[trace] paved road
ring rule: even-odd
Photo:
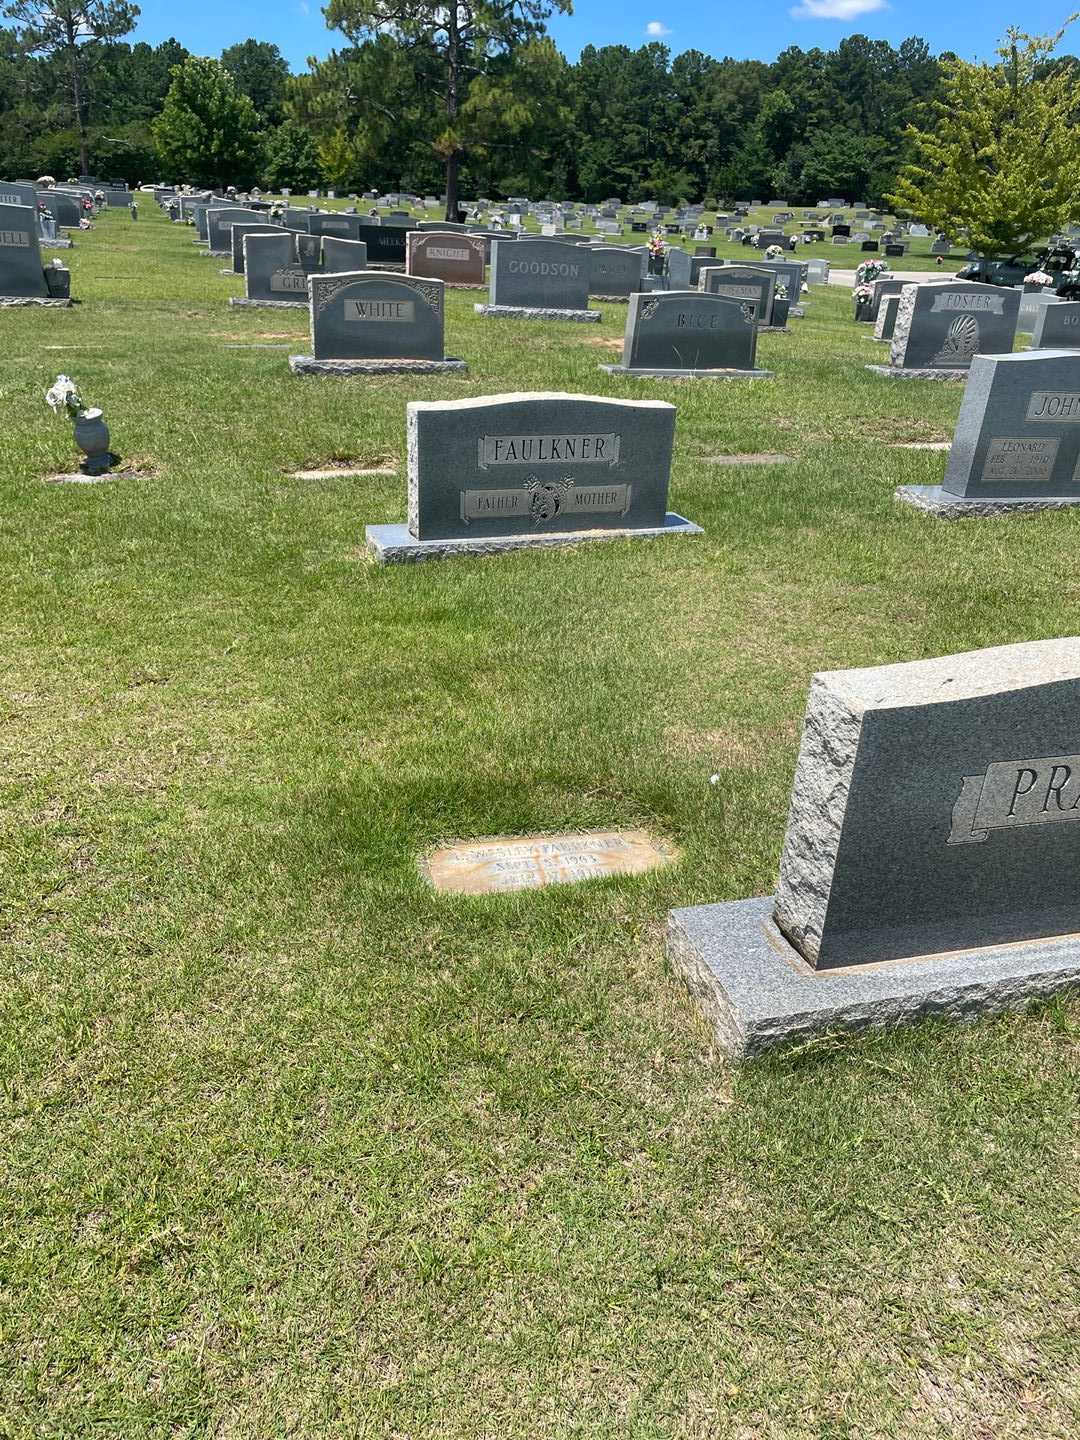
[[[908,280],[914,282],[953,278],[955,274],[949,266],[944,265],[939,269],[924,271],[889,271],[887,277]],[[851,288],[855,285],[855,269],[830,269],[829,284]]]

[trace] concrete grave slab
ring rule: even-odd
[[[641,874],[671,863],[679,856],[675,848],[641,830],[612,830],[569,834],[499,837],[462,841],[434,850],[421,861],[421,872],[437,890],[447,893],[479,895],[545,887],[619,875]]]

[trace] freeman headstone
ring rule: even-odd
[[[700,286],[704,293],[715,294],[750,303],[755,307],[755,318],[759,327],[767,327],[771,325],[776,278],[775,272],[748,266],[734,265],[726,265],[719,267],[703,266],[700,272]]]

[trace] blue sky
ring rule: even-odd
[[[549,27],[561,49],[573,59],[584,45],[624,44],[635,47],[657,37],[677,51],[696,48],[713,55],[769,60],[787,46],[833,48],[846,34],[861,33],[896,44],[909,35],[922,35],[936,52],[948,48],[967,58],[986,58],[1008,25],[1019,22],[1030,32],[1054,32],[1071,10],[1067,0],[990,1],[978,5],[969,0],[948,7],[932,0],[766,0],[763,4],[736,4],[712,12],[693,0],[580,0],[572,17],[555,17]],[[189,6],[177,7],[173,0],[141,0],[142,16],[134,38],[156,43],[173,35],[194,53],[217,55],[225,46],[250,37],[276,43],[295,69],[303,69],[308,55],[323,55],[342,40],[326,29],[318,0],[230,0],[222,5],[196,0]],[[1065,49],[1080,54],[1080,22]]]

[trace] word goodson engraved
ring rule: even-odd
[[[980,843],[987,839],[991,831],[1080,820],[1080,754],[1024,760],[996,762],[989,765],[984,774],[963,777],[961,793],[953,808],[949,844]]]
[[[1026,416],[1028,421],[1055,423],[1080,423],[1080,392],[1034,392],[1030,399]]]
[[[514,464],[531,465],[542,464],[597,463],[614,466],[619,461],[620,435],[610,432],[606,434],[560,435],[483,436],[478,439],[478,467],[485,470],[492,466]]]

